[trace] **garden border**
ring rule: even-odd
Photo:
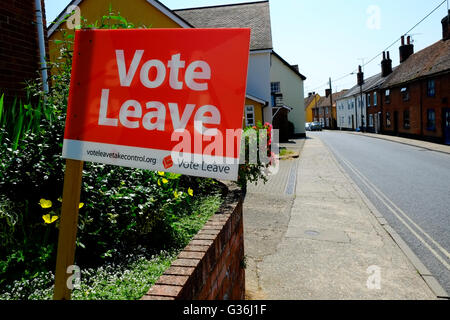
[[[243,300],[245,296],[245,265],[244,250],[243,215],[242,211],[244,196],[240,188],[234,183],[223,183],[224,195],[225,200],[221,207],[208,221],[175,260],[141,300]]]

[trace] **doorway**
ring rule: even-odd
[[[444,138],[445,144],[450,145],[450,109],[446,108],[448,109],[443,109],[443,128]]]
[[[397,135],[398,133],[399,124],[398,121],[398,111],[394,111],[394,134]]]

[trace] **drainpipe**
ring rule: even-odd
[[[44,32],[43,18],[41,0],[35,0],[36,20],[37,29],[38,35],[38,40],[40,59],[40,66],[42,77],[43,87],[44,93],[48,93],[49,89],[48,80],[48,74],[46,60],[46,50]]]

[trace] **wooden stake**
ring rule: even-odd
[[[83,165],[82,161],[67,159],[64,181],[63,194],[63,198],[60,221],[55,280],[53,300],[70,300],[71,296],[71,291],[67,285],[67,281],[69,274],[67,274],[67,267],[73,265],[76,245],[76,237],[78,225],[78,217],[81,188]]]

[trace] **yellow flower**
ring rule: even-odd
[[[41,216],[46,224],[51,224],[57,220],[58,218],[58,216],[52,216],[49,214]]]
[[[176,191],[174,191],[174,195],[175,199],[178,199],[179,197],[179,193]]]
[[[164,176],[165,174],[165,172],[160,171],[156,172],[159,174],[157,175]]]
[[[62,203],[63,199],[62,201],[62,197],[59,197],[57,200]]]
[[[41,199],[39,203],[43,209],[47,209],[52,207],[52,202],[50,200],[42,199]]]
[[[79,203],[79,209],[81,209],[84,205],[84,203]]]
[[[189,188],[188,190],[188,194],[191,196],[195,195],[194,194],[194,193],[193,189]]]

